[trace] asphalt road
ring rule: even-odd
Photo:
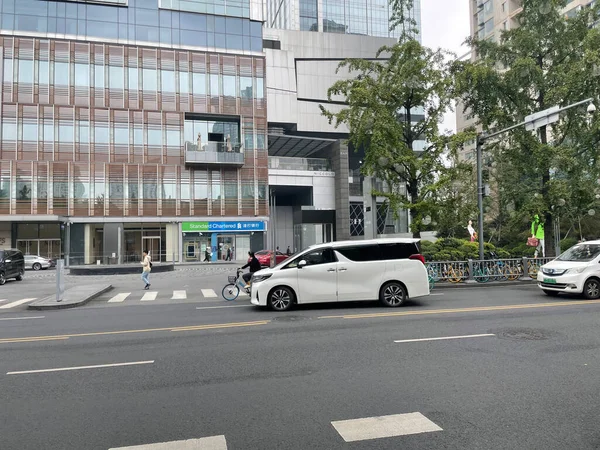
[[[599,353],[600,303],[571,298],[549,299],[531,285],[434,290],[435,295],[392,310],[369,303],[302,307],[284,314],[249,307],[247,299],[229,303],[213,298],[216,308],[197,300],[106,303],[103,298],[79,309],[39,313],[14,310],[0,315],[0,449],[106,449],[199,438],[196,449],[592,449],[600,446]],[[222,282],[223,274],[195,276],[198,286]],[[180,443],[167,448],[189,448]],[[450,340],[418,340],[444,337]]]

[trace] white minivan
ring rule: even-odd
[[[291,257],[273,268],[262,270],[254,273],[252,278],[251,301],[253,305],[268,306],[275,311],[286,311],[295,304],[375,300],[380,300],[384,305],[392,307],[399,306],[408,299],[429,295],[428,276],[423,257],[419,254],[418,239],[380,239],[360,241],[343,241],[314,245]]]
[[[581,242],[572,247],[552,261],[542,266],[538,272],[537,277],[538,285],[546,295],[556,296],[560,293],[583,294],[586,299],[600,299],[600,240]]]

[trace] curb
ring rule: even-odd
[[[51,310],[68,309],[73,308],[84,305],[103,294],[113,289],[113,285],[107,285],[101,289],[92,293],[86,297],[82,300],[68,303],[56,302],[52,304],[47,304],[45,305],[42,303],[51,299],[55,298],[55,296],[48,296],[36,303],[28,305],[28,310],[36,310],[40,311],[45,310]]]
[[[532,285],[536,285],[538,281],[531,279],[533,280],[522,280],[498,282],[488,282],[484,283],[474,282],[470,283],[466,282],[455,283],[445,282],[439,282],[435,284],[432,290],[450,290],[460,288],[477,288],[496,287],[505,286]]]

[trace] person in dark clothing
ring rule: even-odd
[[[249,267],[249,273],[246,273],[242,276],[247,285],[249,285],[253,273],[254,273],[262,269],[260,263],[253,252],[247,252],[250,258],[249,262],[245,265],[241,267],[242,270]]]
[[[286,255],[289,256],[291,256],[292,252],[291,254],[290,246],[288,246],[286,251]]]

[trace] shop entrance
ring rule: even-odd
[[[204,262],[207,258],[207,253],[206,255],[207,248],[210,252],[210,237],[206,236],[185,236],[184,239],[184,257],[186,261],[193,262],[193,261]],[[208,256],[208,261],[210,261],[210,256]]]
[[[60,259],[61,253],[61,239],[38,239],[36,240],[17,240],[17,247],[23,254],[36,255],[52,259]]]
[[[148,251],[149,255],[153,261],[161,261],[161,237],[149,237],[143,236],[143,250]]]

